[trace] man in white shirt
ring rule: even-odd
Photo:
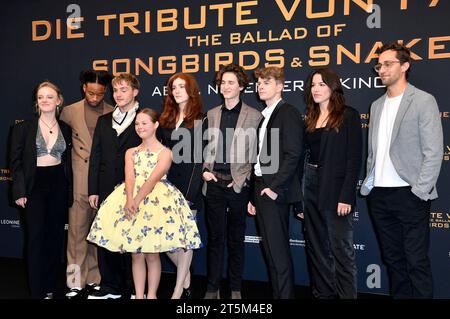
[[[301,201],[300,177],[303,164],[301,160],[303,152],[303,121],[298,110],[282,100],[281,95],[284,85],[284,70],[277,67],[268,67],[256,71],[255,76],[258,80],[258,93],[261,100],[265,102],[266,106],[262,113],[264,117],[259,128],[257,162],[254,166],[254,205],[249,202],[248,207],[249,214],[256,215],[257,226],[262,237],[263,249],[267,259],[274,299],[289,299],[294,298],[294,275],[289,240],[289,204]]]
[[[99,117],[95,128],[89,162],[88,183],[88,198],[90,205],[93,209],[98,209],[100,205],[114,189],[117,185],[125,180],[125,154],[128,149],[141,144],[141,139],[137,134],[135,128],[135,118],[140,106],[136,99],[140,89],[140,83],[134,75],[129,73],[121,73],[112,80],[113,96],[117,106],[114,111]],[[131,255],[128,253],[112,252],[102,247],[98,247],[98,258],[101,277],[100,289],[91,293],[87,299],[120,299],[124,293],[127,298],[133,288],[131,262]]]
[[[442,128],[438,106],[433,96],[409,84],[407,80],[411,62],[410,50],[402,45],[394,43],[385,45],[381,48],[378,63],[375,68],[387,89],[386,93],[372,104],[370,115],[367,168],[367,175],[361,187],[361,195],[368,195],[368,202],[380,243],[383,259],[387,266],[389,274],[392,294],[394,298],[433,298],[433,288],[430,261],[428,256],[429,240],[429,216],[431,200],[437,198],[436,183],[440,170],[443,153],[443,141]]]

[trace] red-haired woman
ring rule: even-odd
[[[160,124],[158,135],[164,145],[172,149],[173,157],[173,162],[168,174],[168,178],[182,193],[189,202],[193,211],[201,210],[203,206],[203,201],[201,193],[202,155],[202,111],[203,107],[197,82],[193,76],[183,73],[177,73],[170,78],[167,84],[167,90],[168,94],[165,99],[163,110],[159,120]],[[192,260],[192,250],[181,250],[174,253],[168,253],[169,257],[177,267],[177,278],[172,299],[185,298],[191,297],[189,268]]]

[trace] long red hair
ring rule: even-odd
[[[169,80],[167,84],[167,91],[168,93],[164,101],[163,111],[159,119],[160,127],[174,128],[180,111],[173,95],[172,88],[173,82],[178,78],[179,78],[185,81],[185,88],[188,95],[189,99],[185,107],[185,116],[184,121],[187,128],[192,128],[194,125],[194,121],[202,118],[203,105],[201,100],[199,88],[198,84],[194,77],[188,74],[182,73],[175,73]]]

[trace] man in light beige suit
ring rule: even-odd
[[[87,242],[86,238],[96,211],[90,207],[88,199],[88,178],[89,160],[94,130],[99,116],[113,111],[113,107],[104,101],[105,93],[112,77],[106,72],[90,71],[83,71],[80,77],[85,95],[84,99],[66,107],[62,111],[60,118],[72,128],[72,138],[73,142],[72,155],[74,202],[73,206],[69,209],[69,220],[67,254],[67,285],[70,290],[65,296],[70,299],[85,298],[92,290],[96,290],[100,281],[100,275],[97,260],[97,250],[96,246]]]
[[[243,68],[237,65],[226,65],[218,73],[216,79],[224,100],[223,104],[212,109],[207,114],[207,129],[208,143],[203,175],[204,183],[203,192],[206,197],[206,217],[208,232],[207,257],[208,285],[205,299],[218,299],[223,270],[225,243],[228,247],[228,254],[229,258],[228,267],[232,299],[241,299],[241,285],[244,266],[244,245],[247,205],[250,193],[248,184],[252,169],[252,163],[256,161],[257,141],[256,131],[262,116],[260,112],[241,101],[240,95],[249,82]]]

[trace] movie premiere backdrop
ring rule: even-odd
[[[373,68],[377,61],[377,50],[383,43],[399,40],[411,48],[413,60],[410,82],[436,96],[439,105],[444,129],[444,159],[438,184],[439,198],[433,202],[430,215],[431,243],[430,253],[434,275],[436,298],[450,298],[450,202],[449,194],[450,158],[449,118],[450,48],[450,0],[269,0],[235,1],[226,0],[102,1],[97,0],[53,1],[5,1],[0,14],[1,44],[1,87],[2,106],[0,137],[1,158],[0,163],[0,256],[22,257],[22,235],[19,210],[13,205],[10,196],[11,177],[7,158],[10,129],[14,122],[33,117],[32,91],[37,84],[47,78],[61,87],[67,105],[82,98],[79,74],[84,69],[108,70],[112,73],[131,72],[139,78],[142,88],[138,97],[140,105],[161,110],[166,81],[174,72],[192,73],[199,82],[206,111],[222,102],[213,80],[216,72],[224,64],[239,63],[251,74],[259,67],[268,66],[285,67],[286,79],[283,97],[304,112],[303,90],[307,76],[314,68],[330,66],[340,74],[347,102],[361,112],[361,125],[367,137],[370,103],[385,92]],[[387,274],[380,257],[379,248],[364,198],[359,197],[354,215],[355,245],[358,268],[358,287],[361,292],[388,293]],[[256,231],[254,217],[247,218],[245,279],[267,281],[267,273],[260,246],[261,239]],[[301,222],[292,216],[290,234],[297,284],[308,285],[308,279]],[[247,103],[261,110],[263,106],[258,99],[254,81],[246,89],[243,98]],[[195,273],[206,274],[206,256],[204,248],[195,253],[193,265]],[[203,239],[207,240],[203,212],[199,212],[199,223]],[[110,93],[107,100],[113,100]]]

